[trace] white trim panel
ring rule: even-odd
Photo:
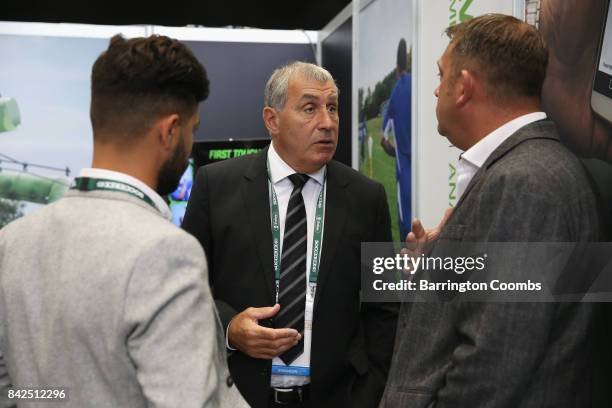
[[[359,169],[358,153],[359,145],[359,138],[358,134],[359,128],[359,124],[358,120],[359,116],[358,95],[359,65],[359,32],[360,28],[359,23],[359,12],[360,0],[353,0],[352,5],[353,20],[352,21],[352,42],[353,46],[352,51],[352,97],[351,144],[351,162],[352,168],[358,171]]]
[[[154,34],[166,35],[181,40],[254,43],[318,44],[318,32],[310,30],[279,30],[228,28],[182,27],[172,27],[149,25],[132,25],[124,26],[58,23],[8,22],[0,20],[0,34],[9,35],[26,35],[64,37],[97,38],[109,38],[119,33],[128,38],[146,36]]]
[[[318,35],[317,31],[303,30],[276,30],[245,28],[217,28],[195,27],[180,27],[152,26],[152,34],[156,34],[165,35],[179,40],[194,41],[225,42],[258,43],[308,44],[317,44],[318,39]]]
[[[118,26],[64,23],[44,23],[22,22],[12,22],[0,21],[0,34],[7,35],[41,36],[60,37],[100,38],[109,38],[116,34],[121,34],[127,38],[140,37],[147,35],[147,26],[138,26],[134,25],[130,26]]]

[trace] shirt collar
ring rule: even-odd
[[[80,173],[80,177],[107,179],[126,183],[141,190],[144,193],[151,199],[160,213],[167,219],[171,219],[171,212],[165,200],[156,192],[143,182],[134,177],[127,174],[106,169],[96,168],[83,168]]]
[[[268,151],[268,161],[270,169],[270,175],[272,183],[275,184],[297,172],[287,164],[277,153],[274,148],[273,143],[270,143]],[[325,164],[323,167],[316,171],[308,174],[309,177],[313,179],[321,185],[324,183],[326,166]]]
[[[523,115],[508,122],[495,130],[486,136],[468,150],[461,154],[460,159],[465,160],[471,164],[479,168],[484,164],[487,159],[504,141],[521,128],[529,124],[546,118],[546,113],[538,111]]]

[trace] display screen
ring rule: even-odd
[[[610,4],[608,7],[607,16],[604,28],[600,50],[598,66],[594,81],[594,89],[598,92],[611,98],[612,98],[612,13],[611,13]]]
[[[264,139],[259,139],[255,140],[219,141],[200,141],[194,143],[188,167],[182,176],[180,180],[178,188],[167,197],[172,214],[172,221],[175,225],[180,226],[183,220],[197,170],[201,166],[215,162],[245,155],[258,153],[270,143],[270,140]]]
[[[182,176],[180,180],[178,188],[168,196],[169,205],[172,215],[172,221],[175,225],[180,226],[182,222],[190,195],[193,184],[194,176],[195,173],[194,168],[193,159],[189,159],[189,164]]]

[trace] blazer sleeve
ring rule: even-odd
[[[8,392],[12,385],[12,383],[8,372],[4,349],[2,345],[3,344],[4,328],[2,323],[4,318],[0,308],[0,408],[7,408],[16,407],[16,402],[9,400],[7,396]]]
[[[9,408],[16,407],[16,403],[9,400],[7,396],[9,390],[11,386],[11,381],[8,375],[6,364],[4,357],[3,351],[0,347],[0,408]],[[2,328],[0,326],[0,332],[1,332]],[[0,333],[0,338],[2,334]]]
[[[203,248],[207,256],[209,271],[209,282],[222,325],[226,329],[232,319],[238,312],[226,302],[220,299],[215,296],[214,268],[213,243],[211,230],[210,203],[209,197],[210,193],[209,177],[206,166],[202,166],[198,171],[181,227],[195,237]]]
[[[8,400],[7,396],[8,390],[12,385],[9,375],[5,356],[6,351],[4,348],[4,323],[5,316],[3,316],[2,306],[0,309],[0,408],[7,408],[16,407],[16,403]],[[0,266],[1,268],[1,261],[3,258],[3,250],[4,246],[2,242],[3,238],[2,232],[0,230]],[[0,307],[2,301],[0,298]],[[0,268],[0,273],[2,269]]]
[[[383,393],[390,367],[396,331],[399,303],[367,302],[361,302],[361,318],[364,329],[366,350],[368,358],[368,370],[367,375],[358,378],[353,387],[352,406],[357,407],[374,407],[378,405]],[[374,217],[373,232],[369,242],[392,242],[389,210],[385,191],[383,185],[378,185],[376,212]]]
[[[159,240],[141,253],[133,267],[127,288],[123,316],[123,323],[126,336],[128,354],[135,367],[137,378],[149,406],[159,407],[187,407],[218,406],[221,370],[217,334],[217,318],[210,290],[206,282],[207,269],[202,251],[197,242],[177,229],[176,234]]]

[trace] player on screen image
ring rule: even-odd
[[[408,71],[408,58],[406,40],[400,39],[397,52],[397,64],[396,68],[397,80],[384,113],[382,126],[384,135],[381,139],[382,148],[387,154],[396,158],[396,175],[397,185],[398,221],[402,239],[410,232],[411,226],[411,75]],[[388,140],[388,135],[391,128],[393,129],[395,145]]]
[[[193,183],[193,170],[190,164],[189,166],[183,174],[179,182],[178,188],[171,194],[171,199],[178,201],[188,201]]]
[[[360,156],[362,165],[364,164],[366,156],[366,150],[367,128],[367,123],[365,120],[360,122],[359,129],[360,152]]]

